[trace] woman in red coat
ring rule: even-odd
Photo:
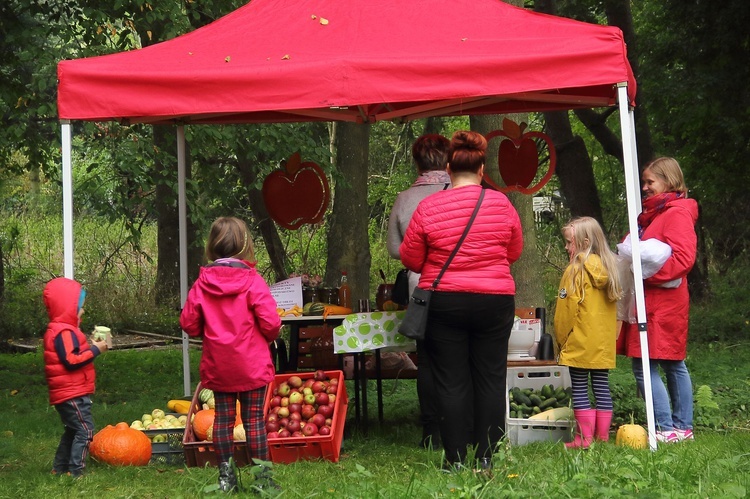
[[[644,281],[645,301],[653,403],[657,429],[657,440],[661,442],[674,442],[693,439],[693,400],[691,379],[685,362],[687,347],[689,300],[687,275],[695,263],[697,240],[694,227],[698,217],[698,208],[695,200],[687,198],[687,189],[681,169],[676,159],[663,157],[649,163],[642,172],[643,210],[638,219],[640,240],[655,239],[670,245],[672,254],[658,272]],[[633,359],[633,371],[640,389],[643,394],[643,375],[638,325],[625,323],[620,351]],[[659,373],[659,367],[663,368],[667,381],[666,388]]]
[[[515,285],[509,266],[521,256],[523,242],[520,221],[516,210],[504,194],[488,189],[468,234],[448,267],[431,299],[425,343],[430,359],[440,411],[440,433],[448,467],[460,467],[466,461],[468,447],[473,449],[482,469],[491,469],[491,457],[505,430],[505,394],[508,342],[515,315]],[[402,262],[412,272],[420,273],[419,288],[430,288],[462,235],[480,196],[487,142],[480,133],[459,130],[453,136],[449,153],[448,171],[452,182],[452,188],[434,193],[420,202],[409,224],[399,251]]]

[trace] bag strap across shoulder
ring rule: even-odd
[[[437,288],[440,280],[447,269],[453,258],[454,258],[467,235],[473,222],[476,217],[485,194],[485,189],[480,187],[480,194],[473,212],[460,238],[432,285],[433,290]]]

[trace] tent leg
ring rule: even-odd
[[[651,450],[656,450],[656,440],[650,368],[647,326],[639,238],[634,236],[638,234],[638,226],[637,217],[641,210],[639,175],[636,148],[634,120],[633,111],[628,107],[627,84],[621,84],[618,88],[619,108],[623,147],[623,155],[628,205],[628,216],[632,245],[632,255],[638,327],[640,337],[641,355],[644,383],[644,396],[646,409],[649,446]]]
[[[183,307],[187,298],[188,288],[188,281],[187,270],[188,266],[187,255],[186,188],[186,161],[185,138],[184,126],[177,126],[177,149],[178,171],[178,206],[179,228],[180,294],[181,309]],[[184,387],[184,395],[187,396],[191,395],[191,380],[188,335],[182,330],[183,375]]]
[[[74,257],[73,234],[73,198],[72,175],[72,152],[71,125],[69,121],[66,121],[61,124],[62,160],[63,214],[63,241],[64,275],[66,278],[73,279],[74,273],[73,261]]]

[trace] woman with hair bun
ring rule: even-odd
[[[444,467],[449,470],[475,464],[466,462],[468,455],[473,455],[482,470],[492,470],[491,458],[505,432],[505,394],[508,342],[515,315],[515,285],[509,266],[520,257],[523,245],[522,231],[519,216],[507,197],[498,191],[486,190],[477,214],[464,241],[433,292],[429,312],[425,347],[429,353],[441,416],[440,431],[445,454]],[[453,187],[430,195],[421,202],[414,213],[400,248],[401,262],[411,271],[420,274],[419,288],[430,289],[463,233],[481,195],[487,142],[481,134],[470,131],[458,131],[453,134],[448,155],[448,171]]]

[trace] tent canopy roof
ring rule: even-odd
[[[138,50],[97,57],[63,61],[58,64],[58,108],[60,120],[119,121],[130,123],[226,123],[324,121],[370,122],[387,119],[408,120],[436,115],[491,114],[611,106],[617,101],[617,85],[626,82],[631,106],[637,90],[620,30],[527,11],[495,0],[300,0],[255,0],[210,24],[185,35]]]

